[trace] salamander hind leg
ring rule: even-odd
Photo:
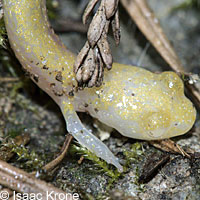
[[[73,135],[73,136],[81,145],[85,147],[89,150],[94,153],[99,157],[106,161],[108,163],[113,164],[116,168],[117,166],[118,171],[122,172],[123,170],[123,168],[119,163],[117,159],[104,143],[101,141],[89,131],[84,127],[77,114],[72,108],[72,104],[68,104],[68,107],[64,106],[62,110],[66,123],[68,132]]]

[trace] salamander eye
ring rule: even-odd
[[[178,75],[173,72],[164,72],[160,74],[160,80],[165,83],[168,89],[168,91],[172,93],[172,94],[176,93],[178,95],[183,95],[184,89],[183,83],[179,77]]]
[[[156,139],[163,135],[169,129],[171,121],[171,117],[168,114],[168,113],[161,111],[157,111],[159,112],[149,112],[144,116],[143,117],[143,128],[146,133],[151,137]]]

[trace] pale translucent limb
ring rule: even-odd
[[[122,172],[123,171],[123,167],[119,164],[118,160],[103,142],[101,141],[84,127],[78,116],[76,112],[72,110],[68,110],[65,112],[63,112],[64,117],[67,125],[67,129],[69,133],[73,135],[73,136],[81,145],[85,147],[89,150],[94,153],[99,157],[106,161],[108,163],[112,164],[117,168],[119,172]]]

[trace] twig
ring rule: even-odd
[[[157,148],[163,150],[161,151],[165,151],[171,153],[181,154],[181,155],[190,159],[191,157],[188,153],[183,150],[180,146],[170,139],[165,139],[163,140],[153,141],[149,141],[150,144]]]
[[[66,137],[65,141],[61,150],[61,154],[53,160],[43,167],[43,168],[45,171],[49,171],[51,170],[61,162],[65,156],[69,148],[69,146],[73,138],[73,136],[68,134]]]
[[[60,200],[59,197],[62,193],[62,197],[64,194],[66,198],[66,200],[70,200],[74,199],[73,194],[69,193],[67,193],[57,188],[50,184],[43,181],[37,179],[31,175],[26,172],[15,167],[5,162],[0,160],[0,184],[13,190],[22,193],[41,194],[43,200],[44,199],[51,199]],[[48,194],[52,194],[49,197]]]

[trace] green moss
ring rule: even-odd
[[[46,160],[42,155],[38,155],[34,150],[30,151],[23,145],[21,145],[19,146],[14,143],[9,143],[11,144],[7,144],[10,149],[11,147],[12,151],[18,155],[18,160],[22,161],[23,165],[23,169],[25,169],[29,171],[39,170],[43,167],[45,163],[43,162]]]
[[[13,85],[12,89],[10,93],[10,97],[13,98],[17,96],[18,92],[18,90],[24,87],[24,82],[20,81],[14,84]]]
[[[20,126],[18,126],[14,128],[11,128],[7,131],[6,136],[7,137],[11,138],[15,138],[16,136],[21,135],[22,131],[23,133],[24,127]]]
[[[117,171],[117,169],[112,169],[113,166],[110,166],[104,161],[98,157],[93,153],[89,151],[85,148],[81,146],[73,145],[72,145],[70,149],[70,153],[73,154],[80,154],[84,156],[84,158],[90,160],[95,163],[95,166],[97,166],[97,171],[101,172],[104,174],[105,174],[111,178],[108,180],[108,184],[106,188],[107,192],[113,185],[113,183],[117,182],[118,179],[124,175]],[[139,143],[135,143],[131,145],[131,148],[122,150],[125,157],[125,161],[124,174],[127,170],[127,169],[131,167],[131,164],[135,163],[137,164],[140,159],[141,161],[141,156],[144,154],[142,150],[142,145]],[[136,184],[139,177],[139,174],[137,166],[135,171],[136,175],[136,181],[135,179]],[[139,185],[142,191],[143,187],[142,185],[141,185]]]
[[[126,167],[131,167],[129,166],[133,163],[135,163],[141,159],[141,156],[145,153],[142,150],[142,145],[140,143],[136,142],[137,143],[132,144],[130,149],[125,149],[124,148],[123,153],[126,159]]]
[[[90,160],[95,163],[95,164],[100,170],[101,171],[103,172],[108,176],[112,178],[116,178],[120,176],[120,174],[116,169],[116,171],[109,168],[109,166],[105,161],[98,157],[93,153],[85,148],[85,147],[74,145],[73,144],[70,150],[70,152],[79,153],[77,154],[81,154],[85,157],[83,158]]]
[[[108,180],[107,190],[109,190],[114,182],[116,182],[121,175],[121,174],[117,169],[113,170],[105,161],[98,157],[93,153],[88,150],[84,147],[75,145],[72,145],[70,149],[70,153],[77,153],[83,155],[85,159],[91,160],[91,161],[96,164],[94,165],[98,167],[97,171],[102,172],[104,174],[105,174],[110,177],[109,182]]]
[[[139,171],[140,171],[139,168],[140,166],[137,165],[143,158],[144,157],[144,153],[142,149],[142,144],[138,142],[135,143],[130,146],[132,147],[128,149],[124,149],[123,153],[125,157],[126,162],[125,163],[126,168],[131,168],[131,165],[134,164],[137,166],[135,167],[134,174],[135,174],[134,183],[138,186],[138,190],[141,192],[144,192],[145,190],[145,185],[138,182],[140,174]]]

